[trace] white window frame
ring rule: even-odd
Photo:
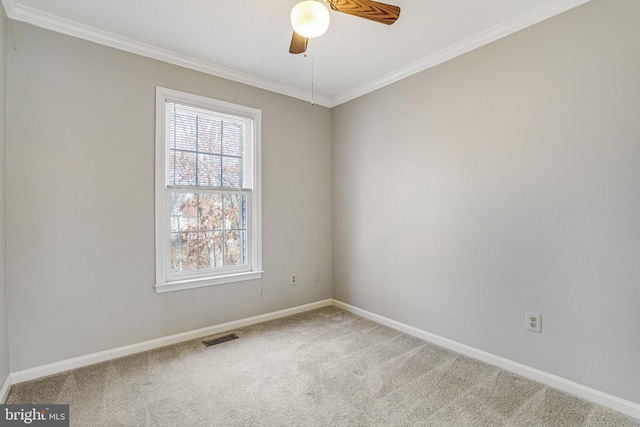
[[[155,180],[156,278],[155,290],[160,293],[258,279],[262,278],[261,203],[261,110],[158,86],[156,90],[156,135]],[[169,145],[165,139],[167,129],[166,116],[166,101],[175,102],[217,112],[251,118],[253,122],[253,169],[251,190],[241,190],[247,196],[247,265],[240,267],[225,267],[187,272],[171,272],[171,252],[170,195],[172,188],[168,187]],[[215,192],[225,192],[221,189]]]

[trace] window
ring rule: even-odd
[[[261,110],[158,87],[156,91],[156,292],[163,292],[261,278],[261,269],[260,129]]]

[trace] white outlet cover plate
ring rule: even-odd
[[[525,312],[525,328],[530,331],[540,333],[542,332],[541,316],[539,313],[529,312]]]

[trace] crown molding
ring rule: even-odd
[[[566,11],[586,3],[592,0],[564,0],[560,1],[550,1],[530,11],[475,35],[425,58],[412,63],[391,73],[346,92],[331,99],[330,107],[334,107],[379,89],[415,74],[438,65],[528,27]]]
[[[214,64],[158,47],[89,26],[29,7],[16,4],[14,0],[2,0],[7,15],[10,19],[27,23],[38,27],[139,55],[237,82],[309,102],[312,97],[311,93],[249,74]],[[314,103],[328,108],[331,102],[329,98],[313,95]]]
[[[9,13],[16,8],[16,5],[15,0],[1,0],[3,8],[4,8],[5,12],[5,13],[9,18]]]
[[[18,5],[15,0],[1,0],[8,18],[28,23],[42,28],[132,53],[259,88],[309,102],[312,97],[311,93],[249,74],[224,67],[95,28],[26,6]],[[552,0],[528,12],[516,17],[433,54],[358,87],[331,98],[314,95],[315,104],[330,108],[334,107],[389,85],[412,75],[441,64],[480,47],[583,4],[592,0]]]

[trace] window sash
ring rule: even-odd
[[[239,176],[241,184],[232,188],[254,188],[253,169],[255,150],[252,142],[256,140],[256,118],[237,111],[225,112],[220,109],[213,110],[210,106],[197,105],[188,101],[167,97],[164,104],[166,167],[165,181],[167,185],[180,185],[173,182],[176,177],[167,172],[171,169],[171,162],[178,153],[194,156],[197,162],[204,158],[218,159],[220,163],[220,185],[199,185],[197,172],[192,179],[195,185],[201,187],[224,187],[224,170],[222,165],[225,161],[240,160],[239,165],[240,171]],[[195,114],[195,140],[191,144],[185,143],[184,138],[178,136],[176,119],[170,119],[178,110],[186,114]],[[199,135],[198,120],[220,122],[218,143],[200,143],[204,148],[199,147]],[[240,138],[238,150],[228,151],[230,143],[225,143],[225,124],[238,127],[242,130],[237,134]],[[172,136],[171,143],[166,136]]]
[[[210,277],[213,275],[220,275],[247,272],[252,271],[252,256],[253,252],[251,234],[253,232],[251,219],[253,215],[252,208],[252,190],[231,190],[205,189],[198,187],[183,187],[179,190],[172,187],[167,187],[165,191],[165,205],[167,210],[165,214],[167,219],[166,231],[165,235],[169,236],[168,239],[168,261],[165,266],[165,274],[169,281],[175,281]],[[171,195],[176,193],[185,194],[183,193],[214,195],[238,195],[245,196],[244,228],[245,232],[245,241],[243,249],[245,258],[243,264],[232,266],[217,266],[190,270],[174,271],[172,268],[172,259],[171,234],[174,233],[171,228]]]

